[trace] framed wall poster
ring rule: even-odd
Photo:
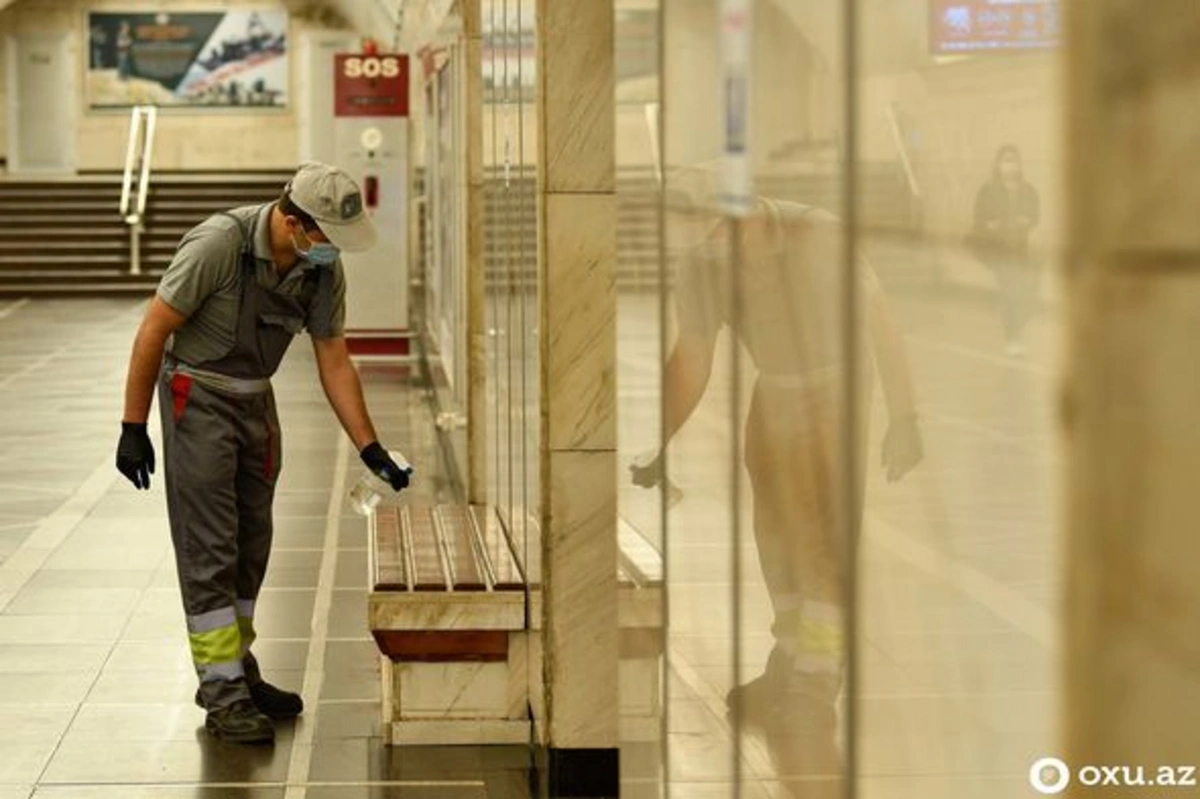
[[[123,108],[138,104],[153,104],[166,108],[281,108],[287,105],[289,80],[287,11],[281,9],[243,9],[226,11],[175,13],[89,12],[87,16],[88,34],[87,102],[90,109]]]

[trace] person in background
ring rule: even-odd
[[[1023,334],[1031,315],[1031,307],[1036,294],[1040,273],[1035,267],[1030,251],[1030,233],[1040,222],[1040,200],[1037,191],[1024,177],[1021,153],[1015,145],[1006,145],[997,150],[992,177],[980,188],[975,201],[973,235],[977,257],[995,274],[998,283],[1007,353],[1015,358],[1024,354]]]
[[[121,21],[116,43],[117,53],[117,70],[119,80],[126,81],[131,77],[132,71],[131,55],[133,44],[133,36],[129,21]]]

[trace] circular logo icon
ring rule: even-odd
[[[1047,757],[1038,760],[1031,767],[1029,773],[1029,779],[1032,786],[1038,793],[1045,795],[1054,795],[1064,792],[1070,781],[1070,770],[1066,763],[1059,758]]]

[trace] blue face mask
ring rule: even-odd
[[[294,238],[293,243],[296,252],[299,257],[319,266],[328,266],[336,263],[341,254],[339,248],[329,242],[311,242],[307,250],[301,248]]]

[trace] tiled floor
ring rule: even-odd
[[[275,553],[260,607],[260,657],[273,680],[305,692],[311,707],[268,751],[227,747],[208,740],[195,707],[159,479],[150,495],[136,493],[111,468],[125,363],[139,308],[130,301],[32,302],[0,318],[0,707],[0,798],[251,797],[500,799],[527,796],[529,755],[522,749],[389,750],[380,744],[377,726],[378,679],[365,623],[366,529],[342,504],[339,492],[357,468],[321,395],[307,341],[299,340],[276,382],[286,446]],[[1052,419],[1055,359],[1052,319],[1037,321],[1025,361],[1004,357],[990,307],[932,296],[897,299],[914,365],[929,459],[901,485],[885,485],[872,461],[863,552],[859,795],[873,799],[1026,796],[1029,761],[1053,748],[1058,549],[1053,507],[1058,479]],[[667,550],[671,606],[666,769],[674,798],[730,797],[735,760],[723,696],[735,679],[735,640],[743,679],[757,672],[770,646],[770,615],[747,522],[739,546],[743,563],[737,636],[733,630],[727,488],[729,433],[726,391],[708,395],[681,438],[672,469],[685,497],[671,512]],[[628,459],[655,442],[656,335],[627,322],[652,319],[654,299],[623,298],[620,327],[621,456]],[[441,487],[429,413],[404,375],[366,368],[367,395],[385,441],[405,450],[424,476],[414,493]],[[759,736],[746,734],[737,760],[746,799],[801,797],[800,784]],[[656,795],[664,764],[652,744],[627,742],[622,755],[626,796]],[[621,511],[637,526],[655,536],[657,511],[648,493],[622,485]],[[717,362],[714,386],[728,385],[726,362]],[[871,437],[875,458],[883,423],[876,417]]]
[[[276,538],[269,575],[259,603],[257,653],[271,680],[305,693],[309,708],[297,724],[284,726],[274,748],[243,748],[214,743],[203,730],[203,713],[191,704],[196,680],[189,662],[159,475],[149,493],[137,493],[112,468],[125,365],[141,306],[128,300],[32,301],[0,320],[0,564],[0,799],[55,797],[61,799],[192,797],[350,799],[398,796],[434,799],[505,799],[527,795],[528,756],[524,749],[391,751],[381,745],[378,727],[379,678],[365,620],[366,528],[334,492],[358,475],[357,462],[324,401],[307,339],[298,339],[275,382],[285,440],[285,462],[276,509]],[[368,399],[383,441],[404,451],[420,470],[412,495],[432,499],[444,483],[427,408],[398,368],[364,367]]]

